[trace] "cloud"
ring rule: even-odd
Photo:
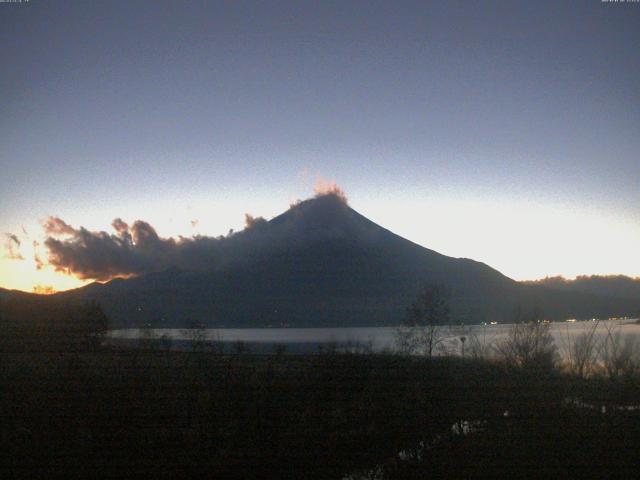
[[[318,177],[315,183],[314,187],[314,191],[316,198],[318,197],[331,195],[337,198],[346,205],[348,203],[348,199],[343,189],[337,185],[336,181],[325,181],[322,177]]]
[[[44,229],[47,234],[60,235],[73,235],[75,231],[71,226],[58,217],[51,216],[46,219],[43,225]]]
[[[39,242],[34,240],[32,244],[33,245],[34,253],[34,261],[36,269],[36,270],[40,270],[44,267],[45,263],[42,259],[39,250],[40,244]]]
[[[174,267],[186,270],[200,270],[219,267],[233,255],[230,237],[237,235],[232,232],[226,237],[210,237],[197,235],[192,237],[164,238],[160,237],[153,226],[143,220],[137,220],[130,225],[120,218],[115,218],[111,224],[114,232],[90,231],[83,227],[75,228],[59,218],[51,217],[42,225],[48,235],[43,244],[48,252],[46,263],[36,251],[34,258],[38,270],[47,264],[58,271],[84,279],[104,281],[117,277],[127,277],[164,270]],[[260,217],[256,218],[249,216],[251,227],[266,221]]]
[[[21,242],[15,234],[7,233],[5,235],[6,238],[4,246],[5,250],[5,258],[12,260],[24,260],[24,258],[21,254],[19,250],[20,250]]]
[[[92,232],[82,227],[78,229],[73,228],[60,219],[44,224],[47,232],[63,233],[70,237],[61,239],[50,236],[45,240],[44,244],[48,250],[48,263],[57,270],[85,279],[107,280],[117,276],[129,276],[154,271],[172,266],[178,262],[179,250],[188,243],[197,241],[193,239],[184,239],[178,242],[173,239],[161,239],[153,227],[146,222],[136,220],[131,227],[119,218],[111,222],[116,234],[104,232]]]
[[[121,234],[125,232],[128,232],[129,228],[128,224],[121,219],[117,218],[112,221],[112,226],[117,233]]]
[[[41,268],[45,265],[52,266],[55,270],[84,279],[106,281],[116,277],[128,277],[175,268],[187,271],[210,271],[243,264],[271,249],[290,248],[296,244],[308,244],[323,238],[357,234],[363,229],[344,220],[349,217],[343,192],[334,184],[327,184],[327,188],[319,190],[317,194],[324,201],[308,200],[293,205],[286,214],[281,216],[272,224],[263,218],[245,214],[245,229],[235,233],[231,230],[227,236],[212,237],[197,235],[188,237],[162,238],[151,224],[139,219],[130,224],[117,217],[111,224],[112,231],[90,231],[83,227],[75,228],[58,217],[50,217],[43,225],[48,235],[43,243],[47,253],[46,258],[34,244],[36,267]],[[332,221],[337,214],[339,222]]]
[[[253,217],[251,214],[247,213],[245,215],[245,228],[247,229],[254,228],[254,227],[266,224],[268,222],[262,217]]]
[[[8,234],[10,233],[6,234],[8,238],[11,243],[15,243],[18,247],[22,244],[21,243],[17,236],[13,234]]]

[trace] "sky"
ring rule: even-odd
[[[90,282],[56,270],[49,260],[47,220],[54,216],[76,229],[114,233],[112,220],[149,222],[161,237],[215,236],[243,228],[245,212],[270,218],[286,210],[292,201],[311,196],[317,182],[336,182],[346,193],[352,208],[396,233],[442,254],[479,260],[520,281],[554,275],[609,274],[640,275],[640,3],[590,1],[367,2],[119,1],[28,1],[0,4],[0,100],[0,287],[60,291]]]

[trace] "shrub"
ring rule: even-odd
[[[495,347],[497,352],[509,366],[527,369],[545,370],[550,371],[556,366],[559,357],[554,340],[549,330],[549,324],[537,321],[531,321],[524,323],[517,323],[513,325],[505,339],[497,343]]]

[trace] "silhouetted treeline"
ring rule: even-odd
[[[0,298],[0,352],[42,352],[95,350],[100,344],[109,326],[107,317],[98,303],[89,301],[61,299],[56,297],[27,294],[12,291],[12,294]]]
[[[568,291],[577,291],[619,298],[640,299],[640,278],[635,278],[622,275],[593,275],[589,276],[583,275],[578,276],[574,279],[567,279],[561,276],[549,277],[536,281],[524,282],[529,284],[540,285],[556,289]]]

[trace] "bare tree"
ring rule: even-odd
[[[602,344],[601,355],[602,365],[606,374],[610,379],[614,380],[633,377],[640,369],[640,362],[638,356],[638,346],[637,337],[630,335],[622,335],[618,326],[614,325],[605,325],[606,332]]]
[[[495,349],[508,365],[523,368],[533,368],[541,370],[552,370],[558,362],[559,357],[553,337],[550,332],[549,324],[542,321],[539,317],[539,312],[535,311],[526,321],[514,324],[508,333],[507,338],[495,344]]]
[[[209,345],[212,352],[219,354],[224,354],[224,341],[223,336],[220,330],[216,330],[214,334],[213,333],[213,338]]]
[[[575,337],[570,334],[568,326],[566,330],[566,338],[564,348],[567,361],[567,368],[570,373],[581,378],[586,378],[595,372],[602,345],[598,340],[597,332],[600,322],[596,321],[590,326],[586,332]]]
[[[203,322],[196,320],[191,320],[188,324],[188,328],[183,330],[183,333],[186,337],[191,347],[191,351],[196,352],[203,352],[207,345],[207,341],[206,328]]]
[[[450,319],[450,290],[442,284],[429,284],[420,294],[414,303],[408,308],[406,320],[396,333],[396,342],[401,352],[410,354],[419,353],[432,357],[436,350],[444,347],[444,343],[450,336],[447,329]]]
[[[78,336],[77,340],[87,348],[91,350],[95,350],[99,348],[108,331],[109,322],[108,318],[98,303],[94,301],[87,303],[78,309],[77,313],[73,317],[74,324],[72,328],[73,334]]]
[[[161,350],[166,351],[170,351],[172,347],[173,341],[170,335],[166,333],[165,333],[160,336],[158,343]]]
[[[467,332],[466,351],[468,356],[474,359],[484,359],[488,358],[495,353],[495,334],[487,334],[487,325],[485,324],[481,326],[481,331],[479,332],[475,329],[469,329],[468,334]]]
[[[145,350],[155,350],[157,347],[157,338],[155,330],[155,321],[143,320],[143,322],[140,326],[139,330],[138,345],[139,348]]]

